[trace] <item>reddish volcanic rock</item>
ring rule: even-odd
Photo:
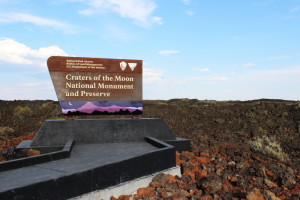
[[[167,175],[163,173],[160,173],[155,176],[150,184],[150,186],[157,187],[161,187],[166,185],[167,184],[173,183],[177,181],[174,176],[170,175]]]
[[[195,173],[195,177],[198,181],[199,180],[208,176],[208,173],[206,169],[198,171]]]
[[[205,191],[210,193],[214,193],[222,189],[222,182],[221,178],[220,178],[217,176],[208,176],[208,177],[201,179],[198,181],[197,185]]]
[[[251,192],[247,194],[246,198],[248,199],[246,200],[267,200],[264,196],[259,189],[255,188],[254,188]]]
[[[281,199],[277,197],[274,193],[268,190],[266,192],[265,190],[265,195],[266,199],[271,200],[281,200]]]
[[[201,200],[213,200],[215,199],[211,196],[209,195],[205,195],[199,198]]]
[[[270,170],[265,170],[266,175],[267,175],[273,179],[276,179],[277,178],[274,172]]]
[[[270,188],[278,187],[278,185],[270,180],[268,179],[264,179],[265,184]]]
[[[201,151],[200,156],[205,157],[209,157],[210,159],[211,155],[208,153],[202,152]]]
[[[40,151],[31,149],[23,149],[22,152],[25,156],[26,157],[40,155]]]
[[[8,148],[15,148],[21,141],[26,140],[32,140],[35,136],[35,134],[31,134],[33,133],[24,136],[20,136],[13,138],[7,139],[6,141],[2,142],[0,142],[0,162],[2,161],[6,161],[5,155]],[[34,150],[31,152],[25,153],[21,152],[20,154],[22,155],[17,155],[17,157],[24,157],[36,155],[39,155],[39,152]],[[11,155],[14,156],[16,155]],[[8,158],[11,159],[13,158]]]
[[[222,186],[225,193],[231,193],[233,190],[233,186],[227,181],[223,182],[223,185]]]
[[[213,159],[212,158],[204,157],[200,157],[195,159],[197,160],[197,161],[200,165],[203,164],[211,162]]]
[[[134,196],[137,198],[145,196],[153,197],[155,196],[155,192],[154,187],[148,187],[146,188],[142,188],[138,189],[137,194]]]
[[[175,177],[162,174],[157,175],[150,184],[151,191],[155,191],[156,196],[152,198],[173,199],[211,199],[215,200],[228,199],[241,200],[239,199],[256,200],[265,200],[294,199],[299,199],[300,189],[299,180],[297,176],[293,178],[291,170],[284,164],[277,165],[271,160],[262,161],[256,157],[250,154],[244,156],[243,159],[236,157],[232,157],[231,152],[234,156],[239,149],[232,149],[230,154],[226,154],[226,156],[222,156],[221,151],[214,149],[215,155],[199,153],[195,152],[194,154],[188,152],[180,153],[176,153],[177,161],[181,163],[182,171],[182,177]],[[290,189],[284,185],[278,186],[285,182],[297,180],[297,185]],[[199,162],[199,159],[209,158],[209,162]],[[271,164],[264,166],[263,164],[271,161]]]
[[[122,195],[117,199],[120,200],[131,200],[134,198],[132,196],[128,195]]]
[[[230,182],[234,183],[234,184],[238,182],[238,178],[235,176],[234,176],[230,178]]]

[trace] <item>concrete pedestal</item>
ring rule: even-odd
[[[38,149],[45,152],[38,156],[31,157],[0,163],[0,199],[67,199],[116,185],[158,172],[176,166],[175,150],[189,150],[189,141],[185,139],[176,138],[161,119],[93,119],[91,120],[46,120],[33,141],[25,141],[19,145],[19,148],[29,148]]]

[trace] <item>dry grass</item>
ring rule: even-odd
[[[252,149],[253,150],[261,153],[265,155],[271,156],[283,162],[285,162],[289,160],[289,159],[288,155],[284,152],[281,146],[277,141],[273,140],[268,137],[264,135],[259,137],[256,140],[250,141],[250,145]]]
[[[20,117],[24,117],[31,116],[33,112],[32,111],[29,107],[24,107],[18,106],[16,107],[15,107],[14,111],[14,115]]]

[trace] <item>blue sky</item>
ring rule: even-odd
[[[46,0],[0,0],[0,86],[1,94],[0,99],[10,100],[17,99],[50,99],[57,100],[46,65],[47,58],[54,55],[105,58],[141,59],[144,63],[144,95],[144,99],[156,99],[189,98],[223,100],[249,100],[263,98],[294,100],[300,100],[300,0],[213,0],[209,1],[199,0]]]

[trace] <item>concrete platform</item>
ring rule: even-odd
[[[157,147],[160,145],[146,141],[144,142],[118,143],[88,144],[75,144],[72,151],[70,158],[62,159],[17,169],[6,171],[0,173],[0,199],[65,199],[70,198],[118,184],[152,173],[175,166],[175,149],[171,146]],[[163,155],[164,159],[158,158]]]
[[[75,145],[71,154],[70,158],[58,160],[50,162],[27,167],[22,168],[11,171],[8,171],[0,173],[0,192],[2,192],[20,187],[23,187],[29,184],[35,184],[41,182],[46,181],[50,178],[55,179],[71,174],[93,169],[99,166],[103,166],[109,164],[119,161],[128,159],[147,152],[157,149],[157,148],[145,142],[136,142],[134,143],[124,143],[90,144],[81,144]]]
[[[64,149],[69,148],[68,154],[64,153],[63,157],[59,156],[57,160],[52,159],[55,154],[51,152],[36,158],[47,157],[46,162],[33,164],[29,167],[27,163],[22,162],[21,168],[0,172],[0,199],[11,200],[25,200],[29,199],[56,200],[72,198],[113,186],[174,167],[176,166],[176,162],[175,153],[176,149],[189,150],[189,141],[174,136],[163,121],[159,119],[109,119],[105,120],[46,120],[35,139],[31,142],[26,142],[21,146],[24,148],[34,148],[47,150],[60,148]],[[19,159],[16,159],[14,166],[18,165]],[[33,157],[29,157],[31,161],[38,160]]]

